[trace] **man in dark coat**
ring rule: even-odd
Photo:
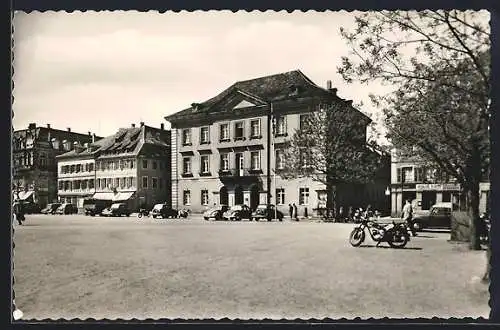
[[[289,213],[290,219],[292,219],[293,213],[293,207],[290,203],[289,206]]]

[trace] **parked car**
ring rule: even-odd
[[[78,213],[78,209],[75,204],[65,203],[59,206],[56,211],[55,214],[65,215],[70,214],[74,214]]]
[[[280,221],[282,221],[284,216],[282,212],[276,209],[274,205],[270,204],[269,205],[263,204],[257,206],[256,210],[252,213],[250,221],[254,221],[252,220],[258,221],[262,219],[264,219],[268,220],[268,216],[269,214],[271,220],[276,218]]]
[[[103,210],[111,205],[111,201],[98,200],[94,199],[86,199],[83,204],[85,215],[93,216],[101,214]]]
[[[243,219],[250,219],[252,214],[251,210],[247,205],[243,204],[236,204],[238,205],[233,205],[230,209],[223,213],[223,216],[224,220],[235,221],[240,221]]]
[[[222,220],[223,218],[223,214],[229,209],[228,205],[223,204],[212,207],[203,213],[203,216],[205,220],[212,220],[210,219],[217,220]]]
[[[41,211],[42,214],[55,214],[56,210],[61,206],[61,203],[50,203],[43,209]]]
[[[101,216],[114,216],[118,217],[124,215],[128,217],[131,213],[126,204],[127,203],[115,203],[110,206],[111,207],[106,208],[101,212]]]
[[[415,230],[419,231],[425,228],[451,228],[451,214],[453,207],[452,202],[441,202],[433,205],[428,212],[423,212],[421,211],[415,214],[413,220],[413,226]]]
[[[162,218],[174,218],[178,217],[178,211],[170,207],[165,204],[156,204],[151,211],[150,214],[153,218],[161,217]]]

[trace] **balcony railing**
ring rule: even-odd
[[[239,177],[256,176],[262,174],[262,170],[260,169],[239,168],[231,168],[233,169],[229,169],[223,170],[225,169],[220,169],[218,173],[220,177]]]

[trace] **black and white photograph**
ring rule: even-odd
[[[190,319],[239,320],[412,318],[489,318],[491,179],[490,117],[491,59],[490,13],[486,10],[445,10],[321,11],[158,11],[12,12],[12,177],[11,181],[13,294],[12,321],[89,319],[101,320]]]

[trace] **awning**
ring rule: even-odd
[[[14,193],[15,200],[25,200],[32,196],[34,192],[35,191],[22,191],[17,194],[18,193]]]
[[[113,199],[113,201],[124,201],[128,200],[134,195],[135,191],[131,191],[133,192],[120,192],[115,195]]]
[[[98,192],[93,195],[93,199],[100,200],[107,200],[112,201],[115,195],[113,192]]]

